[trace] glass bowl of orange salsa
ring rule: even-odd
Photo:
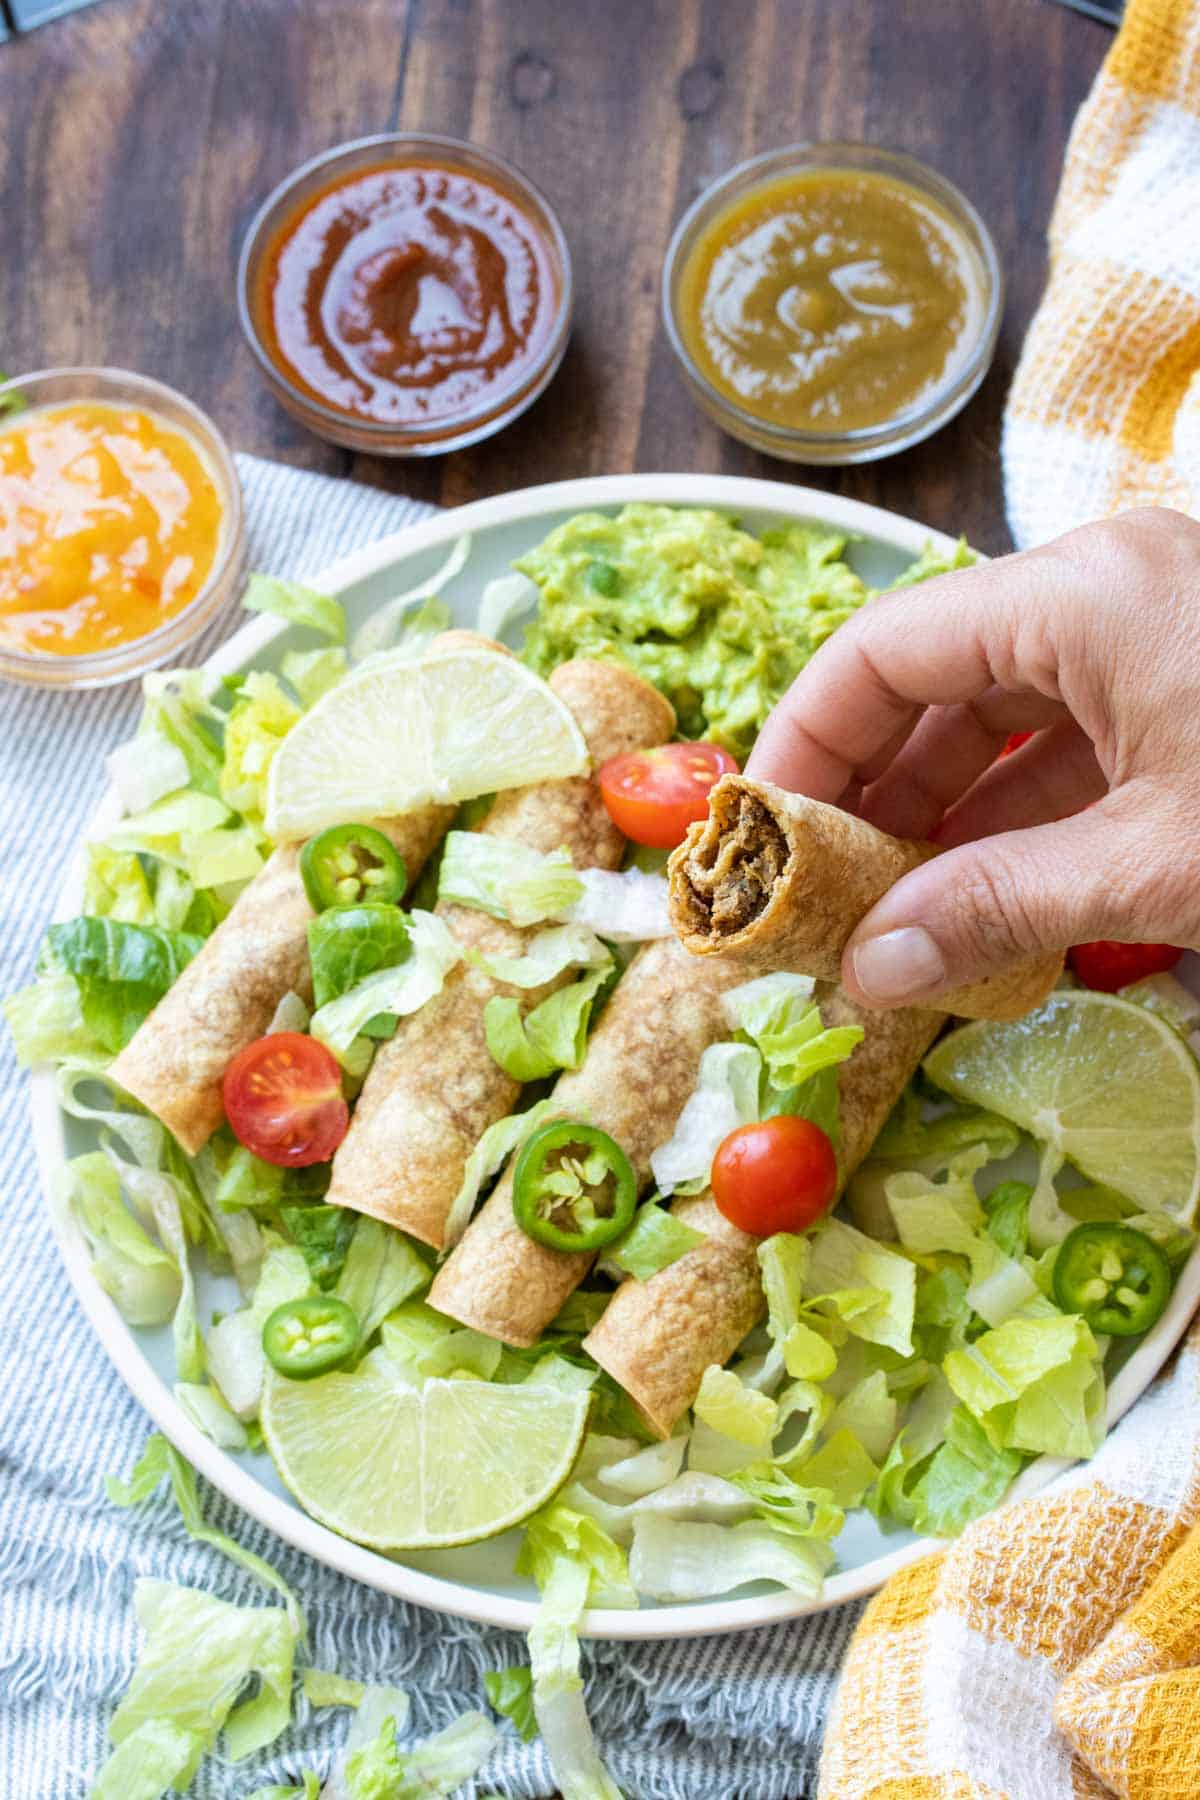
[[[53,687],[96,687],[126,680],[175,657],[230,601],[241,577],[244,548],[241,492],[231,453],[211,420],[180,393],[146,377],[116,369],[66,368],[28,374],[0,384],[0,678]]]

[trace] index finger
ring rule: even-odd
[[[871,779],[881,752],[904,741],[925,705],[960,703],[973,700],[995,685],[1014,691],[1034,686],[1058,699],[1057,686],[1043,664],[1036,682],[1019,669],[1014,633],[1020,595],[1028,608],[1031,585],[1045,582],[1048,560],[1040,551],[1029,551],[878,596],[828,639],[771,713],[749,759],[746,773],[823,801],[837,802],[852,780]]]

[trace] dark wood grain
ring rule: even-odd
[[[236,446],[450,504],[548,479],[633,469],[723,470],[820,485],[915,515],[993,551],[1006,546],[998,455],[1003,396],[1044,276],[1044,237],[1070,123],[1112,36],[1100,26],[1040,0],[541,0],[104,0],[103,4],[0,47],[0,364],[13,370],[79,361],[125,364],[179,385],[213,413]],[[994,370],[965,414],[926,444],[874,466],[824,473],[773,462],[726,438],[695,409],[678,381],[657,315],[661,259],[675,218],[705,183],[740,158],[785,141],[823,137],[860,138],[916,152],[959,182],[992,224],[1009,277],[1009,302]],[[238,243],[257,202],[296,162],[342,139],[399,126],[471,136],[508,154],[545,189],[567,223],[578,281],[577,327],[560,375],[534,410],[496,439],[442,460],[389,463],[331,449],[290,421],[263,390],[237,330],[232,286]]]

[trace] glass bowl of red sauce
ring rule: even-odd
[[[233,457],[213,422],[183,394],[147,377],[119,369],[79,367],[44,370],[0,382],[0,678],[48,687],[98,687],[124,681],[177,657],[232,600],[240,584],[244,558],[243,503]]]
[[[430,456],[468,446],[499,430],[531,405],[552,378],[562,358],[570,327],[573,273],[564,232],[548,201],[513,165],[479,146],[437,135],[395,132],[339,146],[300,167],[268,197],[248,230],[238,268],[241,327],[270,389],[286,410],[317,434],[346,448],[389,456]]]

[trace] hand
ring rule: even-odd
[[[853,997],[875,1007],[922,1001],[1046,950],[1100,938],[1200,946],[1200,524],[1166,509],[1145,509],[1081,528],[1045,546],[879,597],[830,638],[770,715],[746,772],[824,801],[840,803],[897,836],[937,839],[947,852],[900,880],[858,926],[843,959],[843,982]],[[1033,730],[1037,735],[1011,756],[995,761],[1010,733]]]

